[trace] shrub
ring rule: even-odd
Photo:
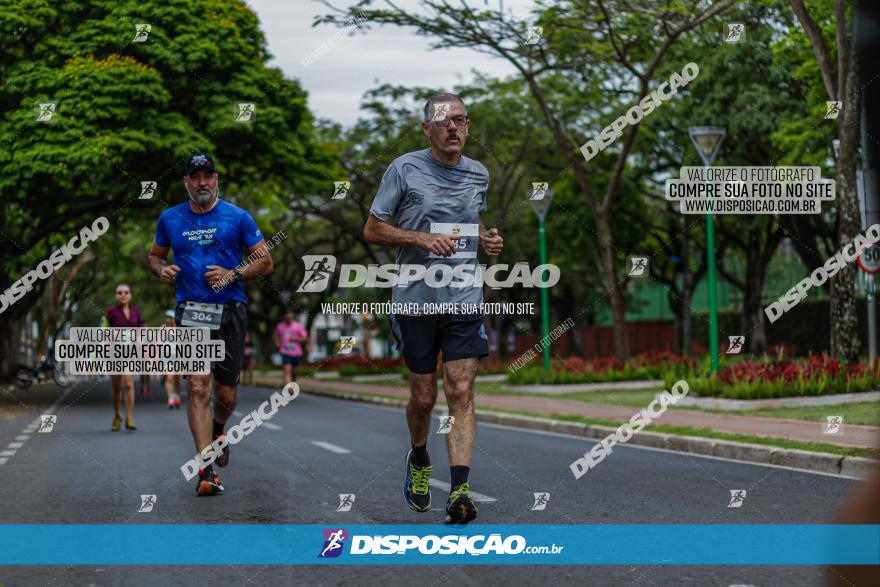
[[[625,363],[615,358],[604,358],[584,359],[577,356],[551,360],[551,371],[545,371],[540,363],[533,363],[518,370],[510,375],[509,382],[519,384],[558,384],[599,383],[640,380],[662,379],[668,374],[676,379],[696,369],[697,360],[690,357],[683,357],[667,352],[648,352],[633,358]]]
[[[690,394],[733,399],[760,399],[852,393],[877,389],[880,379],[877,369],[871,370],[867,365],[859,364],[847,366],[835,358],[824,355],[811,355],[806,360],[792,361],[773,361],[766,357],[761,361],[743,360],[724,367],[715,375],[692,373],[684,377],[690,386]],[[672,384],[674,378],[667,376],[664,381],[668,386]]]
[[[478,368],[478,374],[484,375],[495,374],[508,374],[507,364],[499,359],[492,359],[490,360],[480,360]]]
[[[318,367],[320,371],[339,371],[340,375],[345,376],[391,373],[397,373],[402,362],[401,359],[389,358],[369,358],[362,355],[343,355],[339,356],[334,356],[313,365],[314,367]]]

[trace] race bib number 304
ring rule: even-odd
[[[476,258],[479,238],[479,228],[478,224],[443,223],[431,223],[431,233],[444,234],[454,237],[455,253],[449,257],[444,257],[431,253],[428,258]]]
[[[185,302],[181,322],[181,326],[190,327],[198,327],[207,328],[211,330],[218,330],[222,324],[223,304],[214,304],[191,302]]]

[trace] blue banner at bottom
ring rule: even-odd
[[[463,526],[429,525],[136,525],[0,525],[0,565],[233,565],[374,564],[683,565],[880,565],[880,525],[481,525]]]

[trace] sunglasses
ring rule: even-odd
[[[130,295],[130,291],[118,291],[117,290],[116,295]]]

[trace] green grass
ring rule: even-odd
[[[844,447],[822,443],[804,442],[778,438],[769,438],[746,435],[719,432],[709,429],[653,424],[644,429],[655,432],[686,436],[708,438],[794,449],[876,459],[880,458],[880,449]],[[617,421],[577,416],[556,414],[544,414],[527,411],[513,410],[489,410],[528,416],[547,418],[558,420],[615,427],[619,426],[624,421]]]
[[[767,410],[724,412],[742,415],[750,415],[762,417],[785,418],[820,422],[825,420],[825,416],[832,415],[843,415],[845,424],[854,424],[880,426],[880,405],[876,402],[866,402],[864,403],[847,404],[835,406],[819,406],[797,407],[766,409]]]
[[[632,390],[611,390],[585,393],[583,392],[567,394],[553,395],[561,399],[576,400],[591,403],[611,404],[616,405],[638,407],[645,407],[653,401],[658,393],[662,392],[662,388],[658,388],[653,390],[648,389]]]

